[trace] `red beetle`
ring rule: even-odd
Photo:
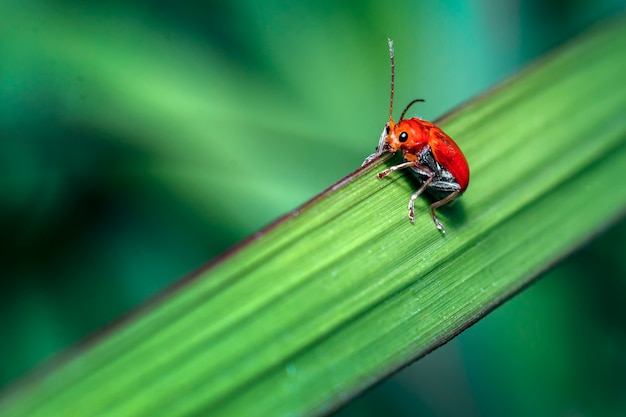
[[[393,43],[389,38],[389,44],[391,60],[391,78],[390,117],[381,136],[377,152],[366,159],[365,164],[385,152],[393,152],[402,151],[405,162],[391,167],[377,174],[377,178],[381,179],[394,171],[408,167],[421,183],[421,187],[410,197],[408,208],[409,221],[414,222],[414,202],[424,191],[438,200],[430,205],[431,214],[437,228],[443,233],[447,230],[436,217],[435,210],[460,196],[467,188],[469,181],[469,169],[466,159],[457,144],[437,126],[431,123],[415,117],[408,119],[404,119],[405,114],[413,103],[425,101],[421,99],[412,100],[403,111],[398,122],[394,122],[392,117],[393,109],[394,81],[395,69]]]

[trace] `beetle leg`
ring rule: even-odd
[[[430,207],[432,218],[435,223],[437,228],[443,233],[445,234],[446,230],[445,228],[437,218],[435,214],[435,209],[444,205],[448,203],[454,199],[460,192],[460,190],[456,190],[444,198],[436,202],[432,203]]]
[[[381,179],[393,172],[399,169],[408,168],[406,167],[416,166],[416,163],[413,161],[409,161],[411,162],[407,162],[393,166],[377,174],[378,179]]]
[[[386,124],[381,134],[378,145],[374,154],[369,155],[362,164],[362,167],[380,156],[385,153],[389,151],[388,146],[387,148],[386,138],[388,134],[387,127],[388,129],[388,124]]]
[[[422,185],[418,190],[411,195],[408,205],[408,215],[411,223],[414,223],[414,201],[425,191],[428,186],[433,180],[435,176],[435,173],[429,170],[429,177]],[[424,168],[426,167],[421,167]]]

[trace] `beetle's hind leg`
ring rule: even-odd
[[[446,230],[442,223],[438,220],[435,213],[435,209],[436,209],[448,203],[453,200],[456,196],[460,194],[460,190],[456,190],[444,198],[431,204],[430,206],[431,214],[433,220],[436,226],[441,232],[445,234]]]

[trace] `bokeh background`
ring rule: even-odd
[[[373,149],[388,115],[389,71],[387,36],[395,40],[397,65],[396,96],[398,107],[419,96],[427,100],[419,109],[425,119],[433,119],[510,76],[537,57],[606,18],[623,13],[626,0],[380,1],[188,1],[47,1],[0,0],[0,274],[0,389],[119,316],[355,169]],[[450,343],[339,410],[337,415],[454,416],[547,416],[626,415],[626,334],[623,305],[626,298],[626,221],[619,222],[548,273],[540,281]]]

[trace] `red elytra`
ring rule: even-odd
[[[415,117],[408,119],[404,119],[405,114],[413,103],[425,101],[419,98],[409,103],[402,113],[397,124],[393,120],[393,103],[395,68],[393,42],[389,39],[389,45],[391,61],[391,76],[390,117],[381,137],[376,153],[366,159],[366,163],[384,152],[393,152],[402,151],[405,162],[391,167],[377,174],[377,178],[381,179],[394,171],[408,167],[421,183],[421,187],[411,195],[408,206],[409,220],[414,223],[414,202],[424,191],[438,200],[430,205],[431,216],[436,226],[443,234],[447,231],[435,215],[435,209],[449,203],[463,194],[469,183],[469,168],[465,157],[459,147],[450,137],[434,124]]]

